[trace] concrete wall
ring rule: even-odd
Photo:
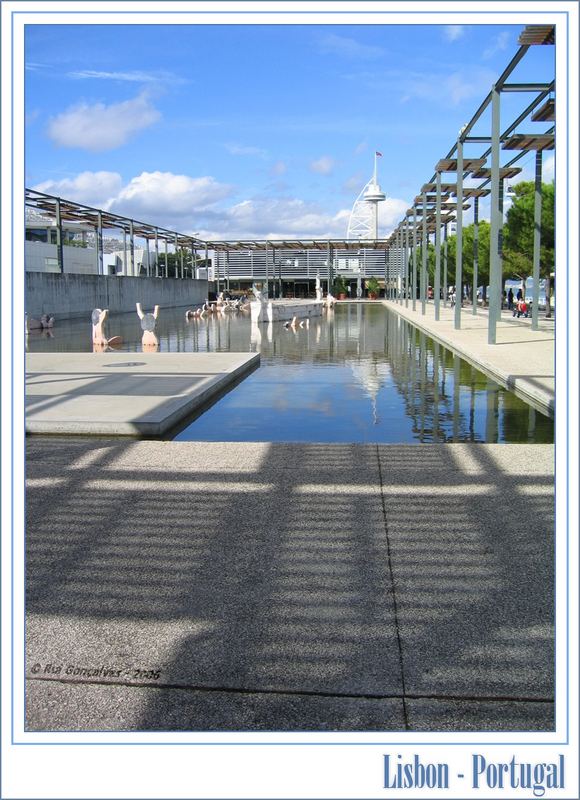
[[[30,317],[37,317],[45,313],[64,318],[89,316],[94,308],[109,309],[111,313],[135,311],[135,302],[140,302],[145,311],[151,311],[156,304],[162,308],[199,305],[207,298],[208,288],[207,281],[187,279],[167,279],[140,277],[130,277],[26,272],[26,311]]]

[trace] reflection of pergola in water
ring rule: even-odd
[[[345,359],[345,364],[350,367],[355,377],[371,401],[373,425],[378,424],[379,420],[377,409],[377,397],[380,390],[385,384],[391,375],[391,369],[390,364],[385,361],[380,361],[370,355],[369,357],[356,359]]]

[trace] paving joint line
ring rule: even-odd
[[[385,538],[387,549],[387,558],[389,574],[392,588],[394,619],[396,635],[401,678],[402,692],[402,701],[405,730],[409,730],[409,721],[406,703],[406,693],[404,665],[401,636],[400,635],[397,600],[391,554],[390,544],[388,532],[388,522],[386,508],[385,496],[383,490],[384,486],[379,447],[377,443],[375,449],[378,466],[381,500]]]
[[[535,697],[500,695],[473,695],[402,693],[382,694],[364,693],[360,694],[306,690],[276,689],[259,689],[167,683],[135,682],[69,680],[39,676],[28,676],[26,680],[47,683],[56,683],[60,685],[124,687],[134,689],[152,688],[157,689],[172,689],[190,692],[202,692],[247,695],[266,695],[295,697],[300,696],[318,698],[364,700],[419,700],[491,702],[542,703],[548,705],[554,703],[554,699],[547,697]]]

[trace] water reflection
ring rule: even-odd
[[[553,422],[506,391],[462,359],[378,304],[353,304],[340,305],[320,318],[312,318],[308,328],[286,329],[282,323],[252,325],[249,315],[234,313],[186,321],[182,309],[170,311],[161,310],[156,328],[160,352],[261,352],[261,367],[178,434],[177,438],[214,441],[407,442],[553,442]],[[31,332],[27,345],[29,351],[92,351],[90,319],[55,323],[52,339]],[[141,351],[141,324],[136,314],[112,315],[111,325],[123,338],[125,351]]]

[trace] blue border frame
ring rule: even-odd
[[[318,741],[241,742],[237,741],[195,742],[138,741],[126,742],[97,741],[83,742],[22,742],[14,740],[14,694],[12,690],[11,707],[11,730],[13,746],[134,746],[138,745],[153,746],[209,746],[213,747],[228,746],[309,746],[389,746],[391,742],[379,741],[352,742]],[[570,515],[569,488],[570,447],[567,441],[566,448],[566,473],[565,483],[567,495],[566,500],[566,549],[567,559],[566,584],[566,740],[522,742],[516,740],[507,742],[505,746],[552,746],[569,744],[569,734],[570,716],[568,712],[570,671],[569,662],[570,653],[569,630],[570,613],[569,604],[570,572],[571,567],[569,556],[570,539],[569,522]],[[246,11],[242,12],[209,10],[205,11],[193,11],[185,9],[181,11],[97,11],[72,11],[78,16],[89,15],[93,16],[138,13],[143,16],[188,14],[193,17],[209,14],[224,16],[230,16],[234,13],[243,13],[247,15],[264,14],[285,16],[326,13],[322,11],[276,11],[269,9],[262,11]],[[38,9],[33,12],[29,11],[13,11],[11,15],[12,69],[11,83],[12,135],[11,149],[12,165],[12,205],[14,209],[14,17],[21,15],[27,15],[31,13],[50,14],[54,16],[72,13],[67,11],[44,11]],[[12,485],[11,530],[12,558],[11,569],[12,584],[11,602],[12,686],[15,672],[14,657],[14,500],[15,489]],[[445,742],[415,741],[410,740],[399,744],[400,747],[418,746],[440,746],[461,747],[477,745],[499,747],[498,743],[475,741],[449,741]],[[360,15],[380,14],[385,17],[391,14],[409,13],[420,14],[424,12],[401,9],[396,11],[388,11],[380,8],[375,11],[349,11],[332,9],[334,14],[362,16]],[[531,11],[525,12],[531,17],[551,13],[556,18],[563,17],[566,31],[566,43],[569,53],[569,11],[560,10],[551,12],[547,9],[543,11]],[[510,14],[519,13],[514,11],[488,10],[470,11],[462,10],[461,15]],[[159,733],[176,734],[182,733],[195,734],[195,731],[189,732],[168,731],[164,732],[134,731],[105,732],[101,735],[113,733],[122,735]],[[12,399],[11,418],[12,423],[11,446],[11,462],[13,471],[15,446],[14,437],[14,389],[12,389]],[[566,424],[567,430],[569,425],[570,387],[569,377],[566,373]],[[45,731],[46,734],[54,733],[63,734],[72,733],[89,734],[102,732],[80,731]],[[253,734],[260,735],[268,735],[280,733],[276,731],[253,732],[240,731],[241,735]],[[430,731],[434,735],[458,735],[461,731]],[[570,314],[569,270],[567,270],[567,310]],[[11,347],[11,369],[12,383],[14,387],[14,348]],[[569,65],[567,60],[567,107],[569,120]],[[570,354],[568,325],[566,332],[566,349],[567,365]],[[554,700],[556,721],[558,712],[557,695],[557,681],[555,681]],[[14,283],[12,278],[11,289],[11,309],[14,316]],[[11,245],[12,275],[14,274],[14,238]],[[569,233],[567,230],[566,249],[566,264],[569,260]],[[568,215],[569,213],[569,181],[567,181],[566,192]],[[413,733],[404,731],[388,731],[390,735]],[[454,12],[444,11],[429,11],[430,14],[448,14]],[[569,158],[569,127],[565,151]],[[503,0],[491,0],[499,5],[504,5]],[[294,733],[318,733],[315,731],[298,731]],[[460,5],[464,0],[449,0]],[[12,228],[14,233],[15,223],[13,215]],[[555,462],[557,451],[555,438]],[[556,602],[554,598],[554,614],[556,610]],[[493,733],[493,731],[481,731],[481,733]],[[365,731],[351,733],[373,733]],[[73,3],[77,0],[64,0]],[[103,0],[112,3],[116,0]],[[265,3],[271,0],[258,0]],[[514,0],[521,3],[527,0]],[[212,730],[212,734],[221,732]],[[409,25],[413,23],[396,23]],[[427,0],[434,3],[438,0]],[[405,795],[408,800],[414,799]],[[539,736],[546,732],[538,732]]]

